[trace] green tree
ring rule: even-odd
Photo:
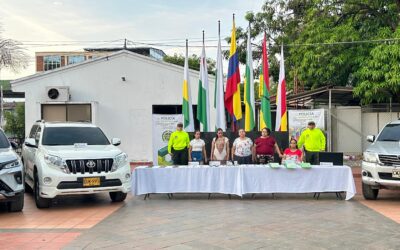
[[[15,111],[5,111],[4,115],[5,121],[5,132],[10,134],[15,137],[16,137],[21,140],[24,138],[25,134],[25,110],[24,103],[17,103],[16,106]]]
[[[400,0],[348,0],[344,1],[334,0],[267,0],[263,6],[261,11],[257,13],[248,13],[245,18],[251,23],[253,42],[258,40],[261,45],[260,35],[266,30],[269,41],[269,50],[270,72],[274,80],[278,79],[279,73],[279,63],[275,56],[280,52],[280,44],[284,44],[286,78],[289,89],[293,87],[293,79],[296,78],[305,84],[305,89],[311,89],[323,86],[332,85],[355,86],[355,95],[360,97],[363,103],[368,103],[374,101],[386,101],[388,96],[399,96],[400,77],[398,75],[398,60],[400,56],[399,43],[381,43],[375,42],[351,43],[351,41],[361,41],[398,38],[398,27],[400,20]],[[244,29],[239,27],[237,33],[239,43],[238,47],[240,62],[245,63],[245,51],[246,37]],[[255,52],[254,56],[260,61],[260,54]]]
[[[166,55],[163,60],[166,62],[171,63],[177,65],[184,66],[184,62],[185,58],[183,55],[174,54],[173,56]],[[189,56],[188,61],[189,67],[190,69],[199,71],[200,67],[200,57],[194,54],[191,56]],[[216,69],[215,67],[216,63],[213,59],[207,58],[207,63],[208,73],[211,74],[215,75],[215,71]]]

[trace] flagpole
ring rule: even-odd
[[[232,114],[232,119],[231,123],[232,121],[232,125],[231,127],[234,133],[235,131],[236,133],[236,123],[237,121],[235,119],[234,114]],[[235,24],[235,15],[233,12],[233,24]]]
[[[220,20],[218,20],[218,36],[220,36]]]

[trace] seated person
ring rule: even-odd
[[[270,137],[271,131],[269,128],[263,128],[261,132],[261,136],[255,140],[255,146],[253,150],[254,151],[253,155],[254,155],[253,161],[257,162],[259,164],[266,164],[273,161],[274,157],[274,153],[277,152],[280,158],[281,157],[282,157],[279,147],[275,139],[271,136]]]
[[[290,143],[289,148],[288,148],[284,150],[283,159],[285,161],[291,161],[295,163],[301,163],[303,160],[303,154],[301,150],[297,148],[297,140],[293,138],[290,141]]]
[[[204,140],[200,139],[201,134],[199,130],[196,130],[195,133],[195,138],[190,141],[189,146],[189,161],[191,162],[193,161],[198,162],[201,164],[205,163],[207,159],[207,156],[205,148],[205,144]]]

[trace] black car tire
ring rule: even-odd
[[[51,199],[48,199],[40,197],[39,190],[40,190],[39,181],[37,175],[35,175],[34,195],[35,201],[37,208],[49,208],[51,204]]]
[[[125,200],[127,196],[127,193],[119,192],[110,192],[109,194],[112,201],[115,202],[121,202]]]
[[[22,211],[22,210],[24,206],[24,193],[22,193],[22,194],[18,196],[18,198],[8,203],[8,211],[11,212],[18,212]]]
[[[33,190],[25,181],[24,184],[25,193],[31,193],[29,194],[33,193]]]
[[[363,195],[366,200],[376,200],[378,196],[379,190],[380,189],[373,189],[372,186],[368,185],[364,183],[362,183],[362,189]]]

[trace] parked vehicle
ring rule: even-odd
[[[400,189],[400,120],[398,120],[387,124],[376,137],[372,135],[367,136],[367,141],[372,142],[372,143],[363,154],[362,169],[362,189],[364,198],[370,200],[374,200],[378,198],[379,189]]]
[[[100,128],[89,123],[54,123],[39,121],[33,125],[28,138],[25,141],[22,151],[22,160],[24,165],[25,177],[25,182],[33,191],[37,208],[46,208],[50,206],[52,199],[58,196],[80,194],[87,194],[104,192],[108,192],[112,201],[117,202],[124,201],[131,187],[130,181],[131,175],[127,154],[116,147],[121,143],[120,139],[115,138],[109,141]]]
[[[0,128],[0,202],[7,203],[8,209],[11,212],[17,212],[22,210],[24,206],[24,184],[23,167],[19,156],[15,153],[14,149],[17,145],[9,142],[3,131]]]

